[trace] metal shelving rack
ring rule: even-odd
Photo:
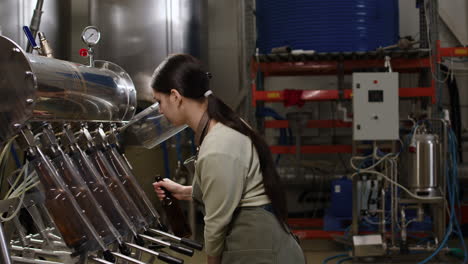
[[[391,57],[391,64],[393,71],[401,73],[418,73],[424,70],[433,71],[433,66],[441,62],[443,57],[468,57],[468,48],[441,48],[438,41],[437,50],[433,58],[428,50],[386,51],[338,53],[324,53],[295,55],[289,54],[272,54],[258,55],[252,58],[250,70],[251,77],[252,103],[254,107],[262,105],[266,102],[284,102],[284,91],[269,91],[259,90],[258,82],[269,76],[295,76],[318,75],[336,75],[338,79],[338,89],[330,90],[309,90],[303,91],[301,99],[307,102],[314,101],[348,100],[352,98],[352,90],[343,88],[343,81],[344,75],[357,71],[375,68],[384,68],[385,56]],[[344,232],[327,231],[315,229],[304,229],[304,227],[313,228],[323,227],[323,219],[290,219],[290,225],[295,228],[294,233],[303,239],[330,239],[338,235],[343,235]],[[437,99],[436,84],[434,79],[429,87],[399,87],[399,98],[409,98],[424,97],[429,98],[431,103],[435,104]],[[301,153],[306,154],[335,153],[353,153],[353,145],[311,145],[301,146]],[[352,127],[352,122],[346,122],[339,120],[310,120],[306,123],[308,128],[325,128]],[[264,118],[257,118],[257,124],[261,133],[265,129],[290,127],[289,121],[283,120],[264,120]],[[292,145],[288,146],[269,146],[273,154],[296,154],[296,147]]]
[[[321,53],[310,55],[272,54],[255,56],[251,61],[251,76],[252,102],[254,106],[267,102],[284,102],[284,91],[265,91],[257,89],[259,78],[271,76],[294,76],[317,75],[336,75],[340,78],[355,71],[376,68],[384,68],[385,57],[390,56],[393,70],[406,73],[415,73],[431,67],[431,62],[428,51],[415,50],[402,52],[370,52],[336,53]],[[302,92],[302,101],[317,101],[348,100],[352,98],[352,89],[342,89],[330,90],[307,90]],[[329,153],[352,153],[352,145],[310,145],[301,147],[301,153],[306,154]],[[423,97],[430,97],[432,102],[435,102],[435,85],[428,87],[400,88],[399,92],[400,98]],[[339,120],[310,120],[307,125],[308,128],[352,127],[352,123]],[[266,120],[258,119],[258,124],[261,131],[266,128],[289,128],[289,122],[280,120]],[[296,153],[296,146],[271,146],[272,153],[279,154]]]

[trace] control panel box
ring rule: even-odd
[[[399,140],[399,84],[398,73],[381,72],[383,73],[353,73],[353,140]]]

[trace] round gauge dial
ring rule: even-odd
[[[87,26],[83,31],[81,36],[84,43],[90,46],[94,46],[95,45],[99,42],[100,38],[100,32],[97,27],[93,26]]]

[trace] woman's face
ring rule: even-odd
[[[164,115],[173,125],[177,126],[182,125],[185,123],[182,112],[180,110],[180,98],[175,94],[172,91],[171,94],[167,94],[158,92],[154,92],[154,97],[159,104],[160,113]]]

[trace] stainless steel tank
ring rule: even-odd
[[[42,8],[43,12],[39,31],[43,31],[48,39],[50,44],[54,51],[54,57],[61,59],[68,59],[70,42],[70,1],[56,0],[45,0]],[[0,34],[9,38],[16,42],[24,49],[26,49],[27,41],[21,27],[25,25],[29,26],[36,6],[37,0],[0,0]]]
[[[127,69],[135,84],[138,94],[138,100],[154,102],[152,91],[149,85],[153,71],[156,67],[169,53],[189,53],[207,63],[207,0],[136,0],[132,1],[124,0],[90,0],[90,24],[98,27],[101,31],[103,36],[100,43],[96,47],[96,58],[112,61]]]
[[[429,134],[415,134],[414,136],[415,148],[408,149],[401,155],[402,168],[402,172],[400,175],[400,183],[415,194],[421,196],[426,196],[431,197],[440,196],[439,184],[440,184],[439,180],[441,156],[441,144],[437,135]]]
[[[25,53],[18,45],[9,39],[0,36],[0,121],[2,125],[0,129],[0,142],[4,141],[15,133],[17,128],[29,120],[76,121],[126,121],[132,118],[136,109],[136,91],[130,76],[118,66],[110,62],[96,61],[94,68],[83,65],[55,59]]]

